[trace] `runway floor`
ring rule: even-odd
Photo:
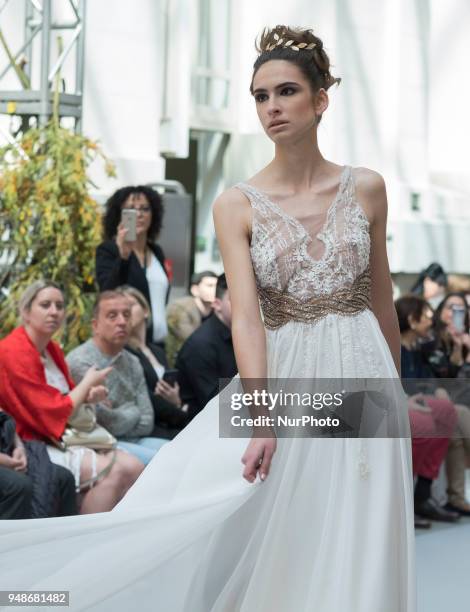
[[[461,518],[457,524],[433,523],[431,530],[417,530],[416,535],[417,574],[418,592],[418,612],[425,612],[462,611],[470,609],[470,518]],[[469,475],[467,471],[467,499],[470,499]]]

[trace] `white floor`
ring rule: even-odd
[[[418,612],[445,612],[470,610],[470,518],[461,518],[458,524],[440,524],[434,523],[430,530],[419,530],[416,539],[418,597]]]
[[[461,518],[459,522],[455,524],[433,523],[431,530],[417,530],[416,535],[417,574],[418,590],[418,612],[445,612],[464,611],[470,609],[470,518]],[[470,474],[467,470],[467,499],[470,499]]]

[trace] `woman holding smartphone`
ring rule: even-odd
[[[470,377],[470,345],[468,305],[462,293],[454,292],[448,294],[439,305],[434,313],[433,328],[435,339],[427,353],[427,360],[435,376],[442,378]]]
[[[117,190],[107,201],[103,225],[105,241],[98,246],[96,254],[96,274],[99,287],[101,291],[114,289],[122,285],[129,285],[139,290],[145,297],[151,307],[152,323],[148,329],[148,340],[161,345],[167,334],[165,308],[168,298],[170,285],[163,251],[155,241],[161,229],[164,210],[160,196],[155,190],[145,186],[129,186]]]
[[[143,368],[146,381],[155,416],[155,427],[152,435],[163,439],[173,439],[190,420],[188,405],[183,405],[175,375],[177,370],[169,370],[164,349],[146,340],[146,331],[151,322],[152,315],[148,302],[140,291],[132,287],[123,287],[131,303],[131,334],[126,348],[138,358]]]

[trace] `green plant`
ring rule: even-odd
[[[96,247],[100,240],[101,221],[98,206],[88,193],[91,183],[87,176],[87,168],[98,156],[103,160],[108,176],[115,176],[114,166],[104,155],[96,143],[81,135],[61,127],[55,116],[47,126],[29,129],[12,143],[0,148],[0,278],[3,294],[0,298],[0,328],[2,337],[18,324],[17,315],[18,298],[26,286],[38,278],[47,278],[55,281],[64,289],[67,305],[66,323],[60,339],[66,351],[89,337],[90,306],[94,298],[94,259]]]

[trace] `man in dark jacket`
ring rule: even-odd
[[[232,378],[237,372],[237,367],[233,347],[231,332],[231,305],[225,275],[223,274],[218,277],[216,289],[216,297],[213,304],[213,313],[186,341],[179,352],[176,364],[181,397],[183,402],[189,404],[189,411],[193,416],[203,409],[207,402],[219,393],[219,379],[226,378]]]

